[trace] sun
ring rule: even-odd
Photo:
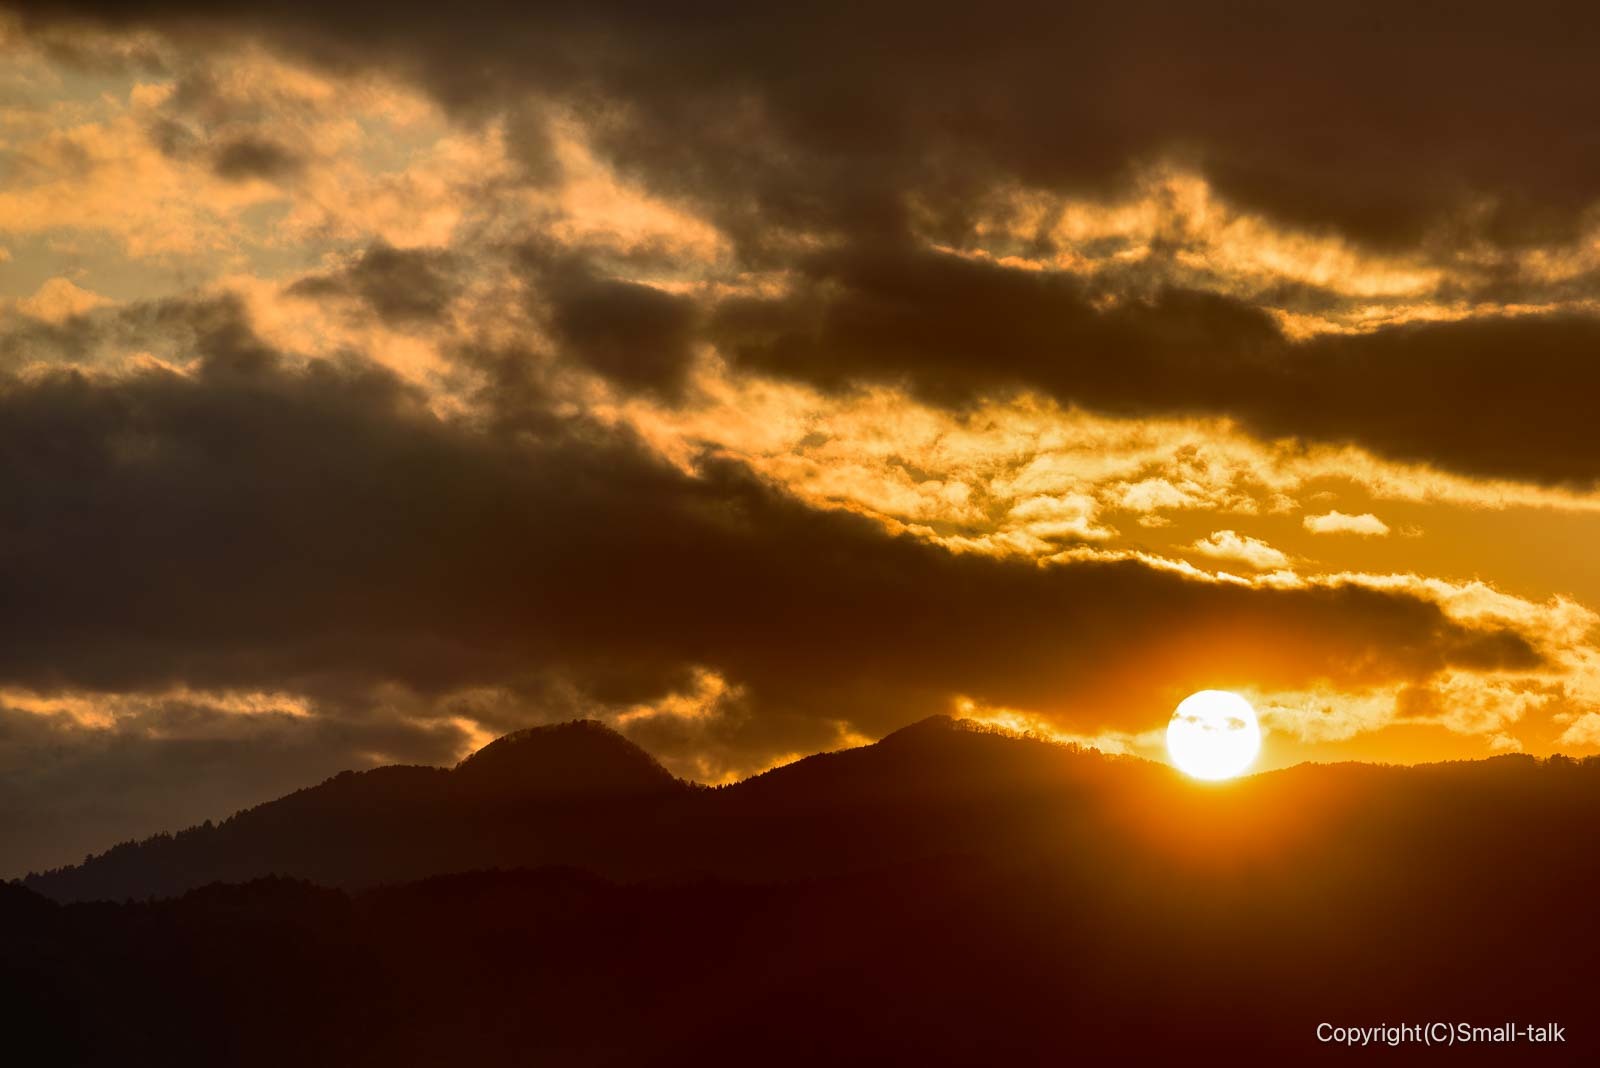
[[[1167,732],[1167,747],[1172,763],[1188,775],[1203,780],[1222,780],[1238,776],[1251,765],[1260,750],[1261,732],[1255,711],[1245,699],[1229,691],[1205,690],[1186,697],[1174,711]]]

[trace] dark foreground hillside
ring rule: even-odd
[[[518,785],[525,752],[494,769],[505,810],[477,796],[466,810],[503,829],[514,808],[561,829],[550,854],[576,848],[585,814],[602,812],[588,866],[464,872],[381,886],[362,876],[337,890],[279,877],[203,887],[166,901],[58,904],[20,886],[0,887],[0,987],[9,1051],[44,1050],[26,1063],[265,1065],[1094,1064],[1164,1057],[1211,1064],[1414,1058],[1427,1048],[1347,1050],[1317,1043],[1317,1025],[1561,1023],[1566,1043],[1448,1048],[1443,1062],[1592,1063],[1600,1053],[1600,862],[1588,842],[1600,808],[1600,764],[1518,758],[1421,768],[1305,767],[1216,788],[1193,786],[1155,767],[929,723],[861,750],[811,760],[724,791],[700,791],[627,773],[596,794],[551,769],[540,789]],[[506,836],[507,869],[534,847],[529,836]],[[644,821],[651,833],[620,833],[624,812]]]

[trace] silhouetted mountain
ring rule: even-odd
[[[632,849],[647,853],[648,812],[668,809],[694,788],[675,779],[644,751],[600,723],[579,721],[518,732],[493,742],[451,769],[399,765],[341,774],[321,784],[237,814],[226,820],[115,847],[76,866],[28,877],[25,884],[58,900],[115,899],[173,895],[215,881],[239,882],[271,874],[306,879],[328,886],[361,886],[484,867],[586,862],[625,875],[633,870]]]
[[[614,877],[688,877],[707,873],[747,877],[804,876],[821,853],[831,869],[893,856],[949,849],[960,840],[988,838],[989,809],[1030,791],[1066,800],[1106,759],[980,730],[947,717],[935,717],[889,736],[877,745],[809,758],[719,791],[677,781],[645,752],[599,722],[582,721],[516,732],[487,745],[453,769],[396,766],[348,773],[213,824],[122,845],[75,866],[27,878],[26,885],[60,901],[173,895],[207,883],[278,875],[351,888],[487,867],[580,866]],[[933,841],[903,821],[914,810],[920,822],[940,829]]]
[[[1270,1064],[1374,1054],[1317,1042],[1317,1025],[1561,1023],[1566,1044],[1450,1047],[1450,1063],[1595,1063],[1594,978],[1600,965],[1600,858],[1587,845],[1600,809],[1600,760],[1508,758],[1417,767],[1303,766],[1222,785],[1192,784],[1161,766],[931,720],[866,747],[811,758],[716,791],[676,783],[603,728],[568,726],[502,740],[453,770],[398,768],[342,777],[206,829],[145,843],[37,881],[42,888],[186,883],[210,870],[335,872],[340,890],[276,876],[144,902],[57,904],[18,886],[0,887],[0,1000],[14,1016],[7,1049],[50,1042],[50,1064],[1026,1064],[1166,1060]],[[451,863],[488,868],[540,863],[542,870],[466,872]],[[405,868],[442,873],[404,883],[385,873]],[[560,762],[581,759],[603,786]]]
[[[1224,844],[1278,851],[1314,841],[1317,834],[1400,832],[1411,819],[1527,808],[1530,819],[1588,798],[1600,781],[1600,761],[1540,763],[1526,756],[1406,768],[1363,765],[1305,765],[1216,787],[1192,783],[1163,765],[1024,738],[943,716],[918,722],[871,745],[807,758],[728,787],[708,789],[676,780],[637,746],[598,722],[582,721],[518,732],[487,745],[455,768],[389,767],[342,775],[223,821],[116,847],[79,865],[26,879],[27,886],[59,901],[170,896],[214,881],[235,882],[276,875],[350,889],[486,868],[568,866],[619,879],[793,879],[959,855],[1029,856],[1051,845],[1109,834],[1145,836],[1179,850],[1202,851]],[[1463,817],[1449,824],[1471,835]]]
[[[645,751],[599,721],[581,720],[557,725],[527,729],[501,737],[460,762],[451,781],[454,787],[480,795],[507,798],[549,798],[605,795],[609,797],[668,793],[681,784]]]

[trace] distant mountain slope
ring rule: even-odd
[[[1600,817],[1600,761],[1536,761],[1522,756],[1412,768],[1307,765],[1218,786],[1192,783],[1162,766],[990,731],[937,716],[864,747],[808,758],[729,787],[710,789],[677,781],[639,748],[605,726],[584,721],[520,732],[493,742],[453,769],[394,767],[345,774],[222,822],[114,848],[82,865],[29,878],[28,887],[60,901],[170,896],[212,882],[282,876],[353,889],[471,870],[561,865],[616,879],[684,880],[707,877],[780,882],[967,857],[1023,863],[1139,846],[1197,859],[1314,859],[1330,840],[1401,843],[1418,854],[1470,849],[1489,826],[1522,834],[1580,812]]]
[[[331,886],[361,886],[474,868],[588,862],[612,871],[615,857],[650,854],[648,812],[668,810],[694,792],[624,737],[595,722],[578,721],[518,732],[491,743],[452,769],[394,766],[341,774],[321,784],[245,811],[226,820],[115,847],[78,865],[27,878],[26,885],[58,900],[112,899],[170,896],[213,881],[239,882],[268,875],[296,877]]]
[[[800,877],[814,870],[843,870],[899,859],[995,848],[1063,810],[1108,797],[1114,781],[1170,778],[1166,769],[976,728],[948,717],[933,717],[870,746],[807,758],[736,785],[712,790],[676,780],[641,749],[596,721],[580,721],[522,731],[496,740],[451,769],[394,766],[347,773],[225,820],[116,847],[79,865],[27,878],[28,887],[61,901],[170,896],[213,881],[238,882],[271,874],[352,888],[482,868],[569,865],[620,878],[714,875],[744,878]]]

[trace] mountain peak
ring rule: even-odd
[[[461,761],[451,775],[475,791],[524,795],[650,793],[672,788],[679,782],[648,753],[616,731],[596,720],[578,720],[526,729],[504,735]]]
[[[885,736],[878,744],[898,745],[932,739],[942,739],[962,735],[989,735],[994,734],[1009,735],[1010,733],[995,727],[972,720],[941,713],[918,720]]]

